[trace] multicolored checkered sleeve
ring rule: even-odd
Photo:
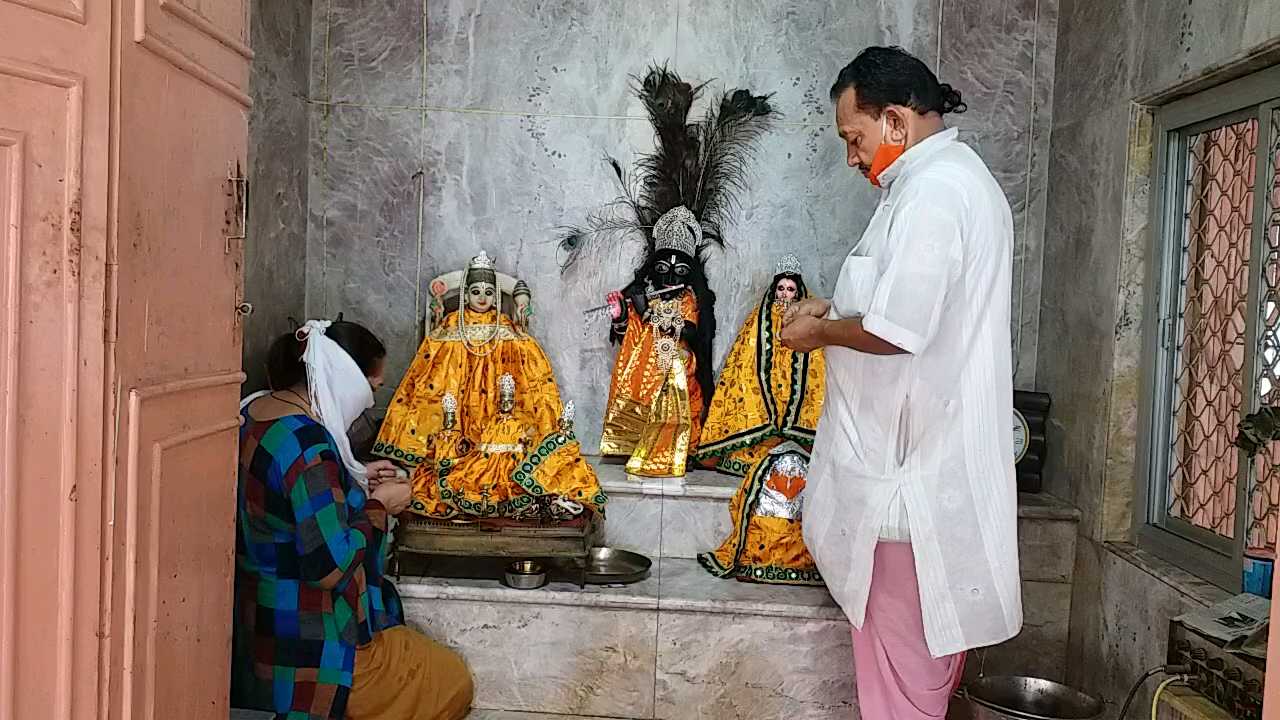
[[[366,512],[350,512],[342,481],[342,469],[335,459],[324,457],[298,474],[289,494],[296,525],[296,546],[301,580],[329,590],[340,587],[362,568],[366,552],[377,547],[377,537]],[[381,506],[372,501],[366,504],[366,511]]]

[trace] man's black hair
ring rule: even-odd
[[[846,90],[855,89],[858,109],[877,119],[888,105],[897,105],[910,108],[920,114],[934,112],[941,114],[964,112],[967,108],[959,92],[946,83],[940,83],[934,73],[921,61],[900,47],[868,47],[841,70],[829,94],[834,103]]]

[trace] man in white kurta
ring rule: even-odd
[[[941,122],[943,113],[964,109],[959,96],[916,59],[896,48],[870,48],[846,68],[831,91],[850,164],[882,188],[879,203],[866,229],[843,263],[832,300],[810,301],[793,309],[781,338],[797,351],[825,347],[827,370],[826,399],[813,450],[806,494],[804,538],[829,588],[853,624],[860,706],[863,718],[897,720],[943,717],[967,650],[1001,642],[1018,634],[1022,621],[1016,530],[1017,495],[1009,417],[1012,405],[1010,314],[1013,231],[1009,203],[981,158]]]

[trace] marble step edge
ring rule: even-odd
[[[444,600],[487,603],[578,607],[604,609],[704,613],[819,620],[839,620],[845,617],[825,588],[754,584],[712,577],[695,560],[661,557],[655,565],[654,575],[642,582],[623,586],[587,586],[581,590],[575,584],[556,582],[535,590],[519,590],[506,587],[497,580],[403,576],[395,582],[401,598],[419,600]]]
[[[682,482],[642,479],[630,476],[622,465],[604,462],[598,456],[592,456],[587,459],[596,471],[602,488],[609,495],[665,496],[717,500],[726,500],[732,497],[740,483],[740,478],[713,471],[700,469],[690,471]],[[1018,515],[1019,519],[1079,522],[1082,513],[1070,504],[1054,496],[1042,493],[1035,494],[1018,493]]]

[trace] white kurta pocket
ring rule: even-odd
[[[850,318],[864,315],[870,307],[879,275],[878,266],[875,258],[865,256],[851,255],[844,260],[832,302],[833,309],[839,318]]]

